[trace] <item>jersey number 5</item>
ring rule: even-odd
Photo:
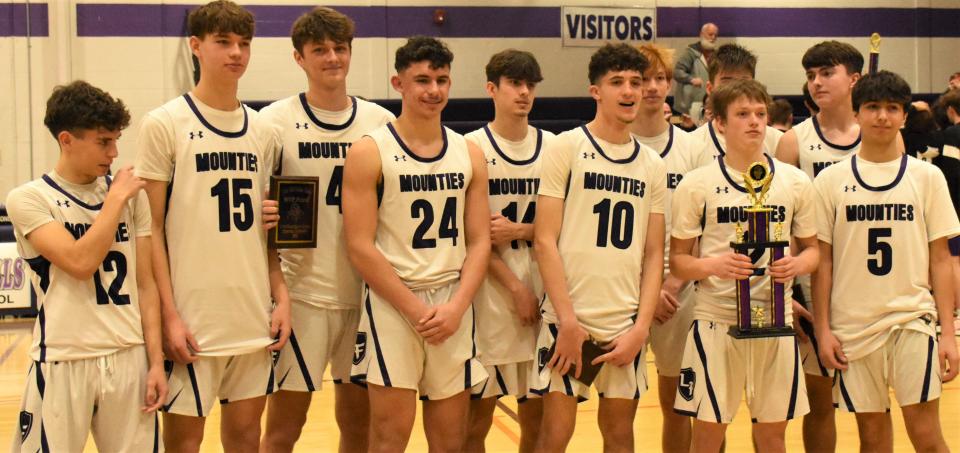
[[[881,239],[892,237],[892,228],[870,228],[868,231],[868,253],[871,255],[879,255],[875,258],[871,258],[867,260],[867,268],[873,275],[882,276],[889,274],[892,269],[892,256],[893,250],[891,244]]]
[[[413,249],[436,248],[436,239],[426,239],[424,237],[433,225],[434,219],[434,212],[432,204],[428,201],[424,199],[416,199],[411,205],[411,217],[415,219],[422,219],[420,224],[415,231],[412,243]],[[457,201],[455,197],[447,197],[441,216],[439,228],[439,238],[451,238],[453,246],[456,246],[459,231],[457,227]]]
[[[239,231],[246,231],[252,226],[254,221],[253,202],[250,194],[243,191],[253,189],[252,179],[232,179],[224,178],[211,188],[211,196],[218,199],[219,217],[219,231],[226,232],[231,231],[231,193],[232,195],[232,206],[241,212],[232,213],[233,223]]]

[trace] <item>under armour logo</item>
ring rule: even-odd
[[[308,129],[308,123],[305,122],[303,123],[296,122],[295,125],[296,125],[296,129]]]
[[[496,158],[492,158],[492,159],[487,161],[488,164],[492,165],[496,165]]]
[[[853,185],[855,186],[844,186],[844,192],[856,192],[857,186]]]
[[[404,161],[406,161],[406,156],[404,155],[395,155],[394,158],[395,162]]]
[[[817,144],[815,145],[810,145],[809,148],[810,151],[819,150],[821,150],[821,144]]]
[[[729,187],[721,187],[717,186],[716,189],[716,194],[720,194],[721,192],[725,193],[729,193]]]
[[[595,159],[595,153],[588,153],[584,152],[583,154],[583,158],[585,159],[589,157],[591,159]]]
[[[58,207],[65,207],[69,208],[70,206],[70,202],[69,200],[65,200],[61,201],[62,200],[56,200]]]
[[[203,131],[193,132],[192,131],[188,133],[191,140],[198,138],[202,139],[203,137]]]

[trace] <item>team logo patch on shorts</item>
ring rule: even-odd
[[[358,365],[362,362],[366,354],[367,348],[367,336],[366,332],[357,332],[355,347],[353,358],[353,364]]]
[[[541,347],[538,352],[538,371],[542,372],[547,363],[548,358],[549,349],[545,347]]]
[[[21,442],[24,442],[31,431],[33,419],[33,414],[29,412],[25,411],[20,411],[19,422],[21,437]]]
[[[684,400],[689,401],[693,399],[696,380],[696,372],[691,368],[683,368],[680,372],[680,376],[678,386],[678,391],[680,395]]]

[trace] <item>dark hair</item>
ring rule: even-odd
[[[954,88],[943,94],[936,102],[936,106],[943,110],[944,114],[945,114],[947,108],[952,107],[957,114],[960,114],[960,88]]]
[[[745,97],[750,100],[762,103],[767,107],[772,101],[764,85],[757,81],[753,80],[734,80],[729,83],[725,83],[713,90],[710,96],[711,110],[714,116],[726,121],[727,110],[729,106],[742,97]]]
[[[488,81],[498,85],[502,77],[534,83],[540,83],[543,79],[541,69],[536,59],[532,53],[514,49],[506,49],[492,56],[485,69],[487,80]]]
[[[829,40],[817,44],[809,48],[802,57],[802,65],[805,70],[820,67],[831,67],[837,65],[843,65],[846,69],[848,74],[861,73],[864,65],[864,57],[856,48],[849,44],[833,40]]]
[[[625,43],[612,44],[608,43],[597,50],[591,57],[588,68],[588,77],[591,84],[596,85],[604,75],[612,71],[624,71],[629,70],[636,71],[642,75],[650,65],[647,59],[642,55],[638,49]]]
[[[869,102],[879,102],[883,101],[894,102],[901,104],[905,112],[911,100],[911,91],[910,87],[906,81],[898,75],[889,71],[884,70],[874,73],[863,76],[854,86],[852,97],[854,111],[859,111],[860,106]]]
[[[122,101],[114,98],[108,93],[81,80],[77,80],[67,85],[55,87],[50,97],[47,101],[44,123],[55,139],[61,131],[68,131],[75,135],[79,135],[81,131],[104,129],[110,131],[118,131],[127,127],[130,122],[130,114]]]
[[[351,46],[355,30],[355,24],[349,17],[333,9],[322,6],[318,6],[300,16],[294,23],[291,30],[291,38],[295,49],[302,54],[304,45],[310,42],[319,43],[327,39],[337,43],[345,43]]]
[[[453,60],[453,54],[443,42],[435,38],[419,35],[408,38],[407,42],[396,51],[394,68],[399,72],[418,62],[428,61],[431,69],[437,69],[450,66]]]
[[[768,107],[768,120],[770,124],[791,124],[793,112],[792,105],[786,99],[780,98],[773,101]]]
[[[253,14],[248,10],[229,0],[216,0],[199,7],[190,12],[187,19],[187,29],[190,36],[195,36],[202,39],[209,34],[224,33],[234,33],[247,39],[253,39],[255,28],[255,22]]]
[[[808,109],[811,116],[816,115],[819,111],[819,107],[814,100],[810,94],[808,85],[805,81],[802,86],[802,90],[803,102],[806,108]]]
[[[708,75],[711,83],[715,83],[717,75],[721,72],[746,71],[750,73],[751,77],[755,77],[757,58],[754,54],[745,48],[737,44],[728,43],[720,46],[716,51],[708,66]]]

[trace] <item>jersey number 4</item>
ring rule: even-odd
[[[874,258],[867,259],[867,268],[872,275],[883,276],[889,274],[892,269],[892,259],[893,249],[889,242],[883,241],[882,239],[892,237],[892,228],[870,228],[868,231],[868,253],[871,255],[878,255]]]
[[[415,231],[412,243],[413,249],[436,248],[436,239],[427,239],[425,236],[431,228],[434,222],[434,212],[432,204],[428,201],[424,199],[416,199],[411,205],[411,217],[415,219],[422,219],[420,224]],[[452,244],[456,246],[459,232],[457,225],[457,201],[455,197],[448,197],[444,205],[440,220],[439,231],[439,238],[448,238],[452,240]]]
[[[93,278],[96,293],[97,305],[108,305],[111,301],[116,305],[125,305],[130,304],[130,295],[120,294],[120,290],[127,275],[127,264],[125,256],[120,251],[110,251],[106,256],[101,266],[105,272],[115,272],[116,276],[106,289],[100,275],[100,268],[95,272]]]
[[[240,231],[246,231],[252,226],[254,221],[253,202],[250,194],[246,191],[253,188],[252,180],[244,178],[232,179],[224,178],[212,187],[210,192],[212,197],[217,198],[219,211],[219,231],[226,232],[231,231],[231,214],[233,225]],[[240,211],[231,213],[231,199],[232,197],[232,207]]]

